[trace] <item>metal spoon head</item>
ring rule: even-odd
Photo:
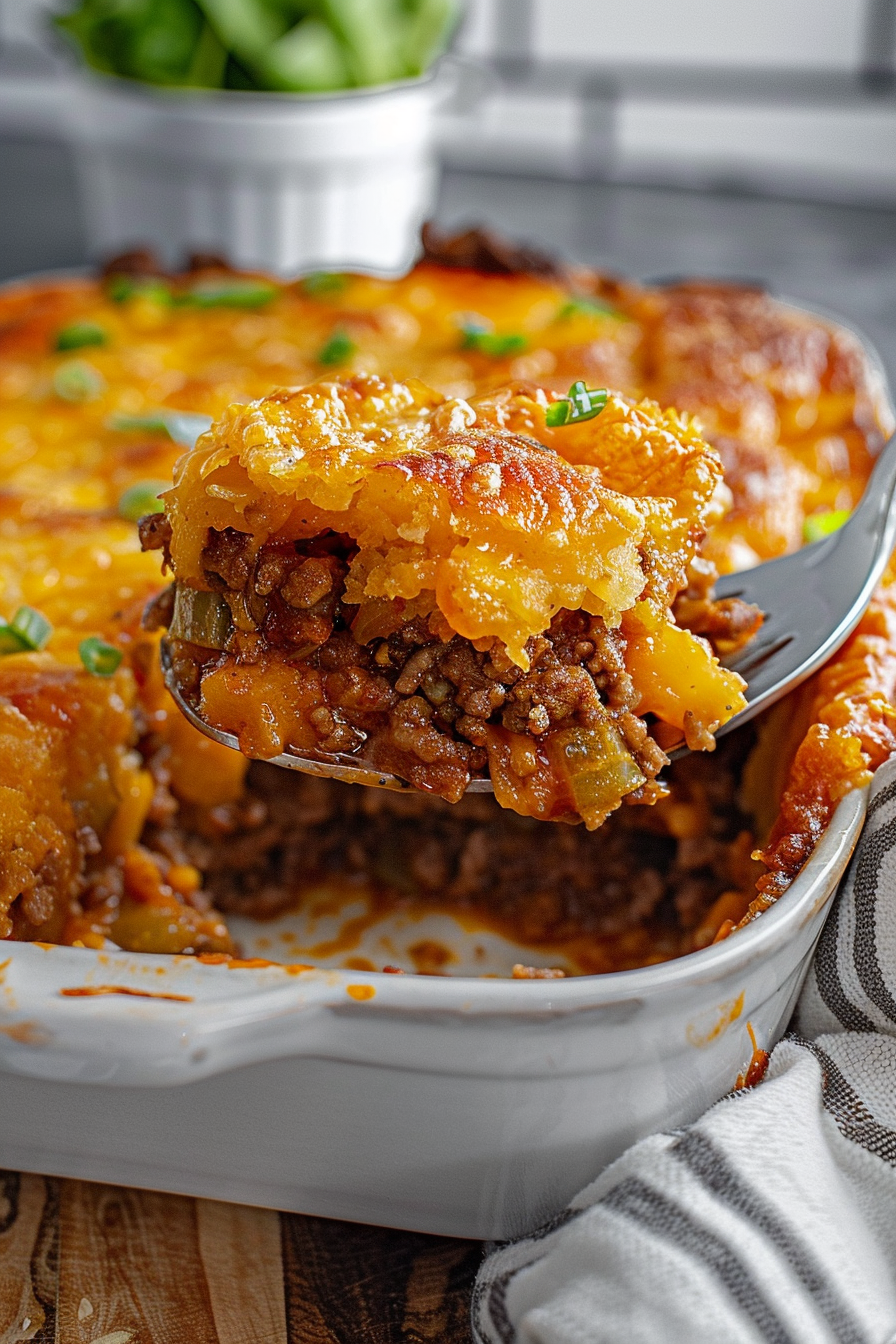
[[[356,757],[334,753],[317,753],[309,751],[303,753],[287,752],[265,759],[270,764],[304,773],[337,780],[341,782],[407,792],[415,786],[396,775],[378,770]],[[237,751],[242,750],[236,735],[214,727],[206,722],[186,698],[176,678],[170,646],[167,639],[162,639],[160,657],[165,684],[180,710],[192,725],[210,739]],[[467,792],[484,793],[494,792],[489,778],[473,778],[467,786]]]

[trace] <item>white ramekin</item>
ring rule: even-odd
[[[89,246],[94,255],[106,255],[142,244],[152,246],[169,265],[180,261],[190,249],[222,253],[235,265],[289,275],[316,267],[339,266],[394,273],[408,268],[417,250],[420,225],[433,204],[438,175],[432,145],[434,111],[453,81],[450,64],[444,71],[378,88],[314,95],[159,89],[112,77],[85,75],[76,87],[66,129],[73,140]]]
[[[0,951],[0,1167],[93,1179],[454,1235],[501,1239],[515,1235],[555,1213],[608,1162],[646,1133],[688,1122],[733,1087],[752,1059],[751,1027],[761,1048],[769,1048],[787,1024],[832,897],[862,827],[865,793],[847,795],[803,871],[773,909],[725,942],[671,962],[633,971],[555,981],[422,977],[330,970],[234,969],[193,960],[7,942]],[[60,989],[110,985],[188,996],[188,1001],[119,996],[65,997]]]

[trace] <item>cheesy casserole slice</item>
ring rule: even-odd
[[[474,774],[490,773],[499,803],[541,820],[581,819],[593,830],[623,801],[653,802],[665,791],[653,781],[666,758],[644,716],[698,749],[713,746],[712,732],[745,705],[742,680],[721,666],[705,640],[678,626],[671,610],[703,538],[723,474],[718,456],[676,413],[611,395],[595,418],[551,428],[551,409],[566,403],[529,384],[472,399],[448,398],[416,380],[402,383],[363,375],[316,383],[232,408],[179,464],[165,502],[170,535],[165,558],[178,579],[171,624],[180,669],[193,650],[200,713],[215,726],[235,734],[247,754],[264,758],[292,749],[356,756],[455,803]],[[159,528],[152,517],[149,544],[156,545]]]

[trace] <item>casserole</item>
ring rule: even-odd
[[[759,896],[720,877],[703,891],[692,922],[673,935],[640,917],[618,937],[591,938],[607,955],[583,961],[548,936],[514,938],[512,922],[483,925],[479,906],[424,912],[387,906],[381,925],[356,912],[356,942],[322,938],[312,959],[302,929],[245,921],[261,891],[226,893],[231,927],[200,902],[177,856],[145,865],[139,844],[151,754],[111,731],[90,735],[120,801],[110,841],[108,802],[99,840],[127,884],[108,921],[100,917],[110,887],[71,929],[61,901],[40,939],[40,919],[20,923],[18,935],[41,941],[3,943],[1,1161],[14,1166],[125,1181],[467,1235],[511,1235],[557,1208],[603,1162],[655,1126],[687,1120],[749,1073],[754,1044],[765,1049],[784,1026],[831,894],[862,822],[861,784],[892,738],[892,615],[885,594],[834,668],[811,683],[765,731],[764,765],[752,790],[770,825],[783,795]],[[652,346],[653,379],[660,395],[707,408],[710,432],[733,464],[741,502],[714,535],[717,555],[745,559],[794,545],[806,508],[846,507],[888,416],[855,347],[828,331],[822,343],[836,353],[823,407],[810,405],[819,340],[794,317],[789,332],[802,355],[733,386],[731,344],[710,343],[672,314]],[[170,367],[154,368],[155,383],[118,391],[111,353],[94,357],[111,390],[41,420],[30,444],[9,462],[10,494],[27,486],[33,514],[4,530],[6,592],[38,571],[11,576],[11,556],[81,554],[73,511],[91,509],[89,548],[128,568],[129,602],[138,608],[158,580],[112,514],[137,475],[170,469],[174,449],[157,430],[123,450],[102,417],[146,412],[149,385],[184,410],[220,409],[238,381],[233,338],[256,343],[265,359],[248,380],[291,364],[298,382],[310,356],[243,313],[223,317],[215,310],[207,327],[217,365],[163,339],[162,354],[190,372],[172,392]],[[452,356],[426,306],[441,279],[425,267],[391,290],[302,311],[313,343],[338,330],[357,348],[372,323],[392,360],[423,358],[455,396],[472,376],[489,388],[528,371],[567,387],[570,359],[633,379],[639,358],[632,311],[651,332],[649,312],[665,298],[601,282],[598,296],[551,325],[572,279],[534,279],[534,258],[519,283],[507,275],[506,303],[552,304],[534,349],[475,341],[469,357]],[[231,284],[214,266],[172,282],[131,271],[124,309],[101,309],[110,330],[137,323],[147,338],[129,338],[143,359],[169,323],[179,340],[193,340],[190,311],[177,306],[185,290],[198,308]],[[78,560],[80,628],[53,611],[63,663],[76,666],[80,635],[97,627],[123,649],[153,649],[119,601],[101,610],[107,585]],[[821,426],[808,446],[829,464],[813,483],[793,453],[779,475],[756,446],[776,414],[804,452],[806,406]],[[401,919],[428,934],[428,915],[454,921],[434,937],[405,938],[398,957],[411,967],[461,971],[446,980],[376,974],[387,936],[396,946]],[[53,416],[103,446],[105,470],[88,469],[76,454],[62,472],[44,435]],[[179,788],[224,787],[243,764],[232,752],[205,757],[191,738]],[[36,341],[80,293],[43,292],[44,328],[32,319],[34,296],[20,295],[21,329]],[[246,954],[327,967],[245,966],[224,957],[235,934]],[[50,654],[22,654],[0,661],[1,676],[44,666]],[[640,967],[563,982],[537,979],[559,964],[572,971]],[[399,293],[420,306],[416,337],[393,302]],[[234,847],[213,834],[205,842],[208,871]],[[125,709],[134,689],[120,670],[108,685]],[[470,977],[504,973],[517,958],[529,984]],[[200,959],[139,956],[140,948],[200,951]],[[46,509],[54,519],[52,543],[32,538]],[[418,945],[442,948],[442,965],[427,963]],[[143,712],[166,717],[160,701],[142,697]],[[452,303],[475,291],[462,273]],[[703,302],[698,287],[666,305]],[[285,905],[275,883],[269,915]],[[763,492],[763,508],[750,508],[750,490]],[[221,363],[222,333],[233,362]],[[61,936],[78,947],[46,947]],[[769,314],[749,298],[755,320]]]
[[[139,525],[175,580],[168,638],[175,675],[196,688],[203,719],[238,735],[244,754],[268,760],[290,746],[355,755],[427,793],[458,803],[475,776],[487,769],[499,804],[538,819],[582,821],[591,832],[627,799],[646,806],[666,791],[651,782],[667,762],[659,734],[683,734],[694,751],[713,747],[712,732],[745,705],[741,678],[721,666],[705,640],[676,622],[674,608],[723,483],[719,456],[685,423],[651,403],[634,404],[602,391],[597,406],[581,383],[586,423],[552,431],[545,416],[568,415],[569,398],[549,398],[533,384],[489,398],[445,399],[421,382],[357,376],[325,379],[232,409],[179,463],[164,509]],[[731,645],[749,638],[762,615],[742,604],[707,601],[706,614]]]
[[[764,778],[750,791],[758,832],[736,804],[740,764],[732,771],[728,746],[715,753],[712,781],[688,778],[688,763],[675,766],[680,796],[633,809],[583,842],[579,827],[507,828],[472,797],[422,816],[374,813],[385,801],[369,791],[308,793],[305,782],[275,777],[200,736],[173,707],[158,672],[157,635],[141,629],[141,611],[159,587],[158,557],[139,554],[135,516],[168,480],[179,451],[169,436],[170,408],[219,416],[230,403],[332,373],[423,377],[442,397],[463,398],[526,380],[562,397],[578,376],[697,412],[725,467],[733,505],[706,538],[705,558],[733,569],[799,545],[805,516],[823,524],[856,499],[892,417],[875,368],[854,335],[746,287],[693,283],[651,290],[567,267],[476,233],[447,240],[427,234],[427,259],[400,281],[323,274],[290,284],[234,273],[213,257],[195,257],[184,273],[166,273],[144,252],[117,259],[101,279],[12,286],[0,300],[0,442],[4,444],[0,585],[7,620],[23,605],[51,642],[32,652],[13,629],[3,636],[16,652],[0,659],[0,703],[8,777],[0,811],[0,933],[20,938],[157,952],[234,952],[221,913],[270,917],[289,907],[299,885],[327,880],[388,888],[401,906],[419,884],[427,908],[444,893],[468,915],[543,946],[529,964],[588,971],[633,967],[704,946],[779,895],[801,866],[846,787],[862,784],[892,738],[893,667],[889,663],[890,587],[836,663],[842,671],[811,683],[785,726],[772,789]],[[769,848],[757,906],[751,851],[778,811],[788,822]],[[712,633],[704,595],[711,564],[686,593],[689,623]]]
[[[196,965],[195,961],[10,943],[0,996],[0,1162],[12,1168],[141,1186],[456,1236],[512,1238],[558,1212],[575,1192],[634,1141],[659,1128],[687,1123],[748,1075],[755,1040],[770,1048],[787,1022],[830,903],[863,823],[864,791],[847,795],[807,865],[774,907],[736,936],[687,957],[639,970],[561,981],[515,981]],[[116,986],[189,997],[189,1002],[115,995],[61,996],[63,988]]]

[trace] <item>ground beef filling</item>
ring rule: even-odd
[[[238,804],[207,811],[187,808],[151,830],[150,843],[173,862],[192,862],[202,869],[218,910],[267,919],[295,907],[321,883],[372,893],[382,908],[436,908],[469,913],[526,946],[565,947],[571,963],[584,973],[620,969],[683,954],[712,940],[730,904],[736,915],[751,900],[759,867],[750,856],[756,842],[738,802],[740,770],[753,742],[752,724],[723,739],[711,757],[690,755],[670,767],[671,796],[654,807],[619,810],[595,833],[573,826],[549,826],[503,809],[488,795],[467,794],[456,806],[418,792],[396,793],[310,777],[257,762],[250,767],[246,794]]]
[[[303,542],[271,541],[253,555],[250,536],[230,529],[211,533],[202,556],[205,580],[228,603],[235,628],[226,655],[249,664],[272,652],[292,663],[298,676],[303,665],[322,673],[327,699],[310,715],[322,753],[357,753],[376,767],[397,774],[418,788],[458,801],[471,777],[485,774],[488,763],[486,744],[489,726],[537,739],[565,727],[594,728],[611,721],[647,782],[626,797],[626,802],[653,802],[663,791],[654,779],[668,760],[635,710],[639,697],[624,663],[625,647],[621,634],[585,612],[560,610],[545,633],[527,641],[530,669],[523,673],[497,644],[482,651],[460,636],[442,640],[422,615],[403,622],[396,630],[358,640],[359,609],[344,602],[344,583],[354,551],[350,537],[333,534]],[[178,680],[198,692],[197,668],[212,669],[222,655],[178,642]],[[147,528],[147,542],[165,547],[164,526]]]

